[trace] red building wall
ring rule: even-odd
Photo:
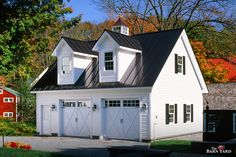
[[[13,112],[13,118],[16,118],[16,109],[17,99],[15,95],[3,89],[3,93],[1,94],[0,92],[0,117],[3,117],[3,112]],[[4,102],[4,97],[11,97],[15,100],[12,102]],[[1,87],[0,89],[2,89]]]

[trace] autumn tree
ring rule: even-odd
[[[225,82],[227,81],[226,77],[225,77],[228,72],[227,69],[222,68],[222,66],[220,65],[215,65],[208,61],[207,57],[206,56],[207,51],[203,44],[203,42],[196,41],[192,41],[191,44],[198,62],[204,78],[207,84],[208,83],[214,83]]]
[[[72,12],[71,8],[66,8],[64,2],[61,0],[52,0],[54,1],[46,0],[1,0],[0,3],[0,68],[0,76],[7,78],[9,82],[13,82],[19,79],[28,79],[38,71],[38,62],[45,60],[45,54],[52,50],[52,45],[51,41],[56,40],[50,40],[55,37],[57,38],[62,30],[70,27],[75,24],[79,22],[80,18],[75,18],[70,21],[63,20],[65,14]]]
[[[119,15],[127,15],[132,16],[134,20],[138,20],[140,18],[152,24],[158,31],[165,30],[182,27],[186,29],[188,33],[191,30],[196,28],[209,26],[220,27],[229,27],[235,25],[236,17],[232,14],[233,6],[233,0],[180,0],[105,0],[107,1],[99,0],[94,0],[98,5],[104,9],[109,13],[113,12]]]

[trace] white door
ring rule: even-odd
[[[139,115],[140,111],[139,106],[139,100],[105,100],[105,107],[106,105],[105,112],[106,116],[105,121],[105,130],[106,134],[104,135],[108,137],[108,138],[121,139],[128,139],[135,140],[139,139]]]
[[[48,105],[43,105],[41,106],[42,120],[42,135],[50,135],[51,133],[51,119],[50,110],[50,106]]]
[[[91,107],[91,102],[89,101],[65,101],[63,107],[63,135],[68,136],[75,136],[88,137],[92,134],[90,134],[91,130],[91,112],[92,114]]]

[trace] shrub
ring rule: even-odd
[[[33,125],[21,122],[14,122],[7,120],[1,119],[0,122],[0,135],[11,136],[30,136],[35,135],[36,131],[35,126],[33,126]]]

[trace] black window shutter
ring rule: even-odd
[[[166,124],[169,124],[169,104],[166,104]]]
[[[186,72],[185,59],[185,56],[183,56],[183,73],[185,76]]]
[[[183,116],[184,120],[183,118],[184,122],[185,124],[186,122],[186,104],[184,104],[184,106]]]
[[[175,54],[175,73],[178,73],[178,65],[177,60],[178,56],[179,55]]]
[[[177,123],[177,104],[175,104],[175,123]]]
[[[193,122],[193,104],[191,104],[191,122]]]

